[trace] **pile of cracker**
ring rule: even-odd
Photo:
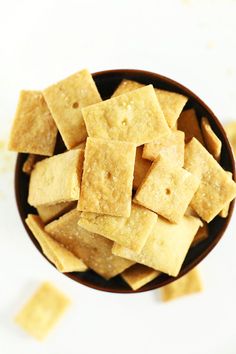
[[[230,202],[236,197],[236,186],[231,174],[220,167],[221,142],[212,129],[206,117],[197,117],[194,109],[184,109],[188,98],[178,93],[163,90],[124,79],[109,100],[102,100],[91,75],[87,70],[83,70],[41,91],[23,91],[20,96],[9,144],[11,150],[29,154],[22,170],[30,174],[28,203],[38,211],[36,215],[28,215],[26,222],[48,258],[62,272],[82,272],[91,269],[107,280],[120,274],[134,291],[163,273],[177,277],[189,249],[208,236],[208,224],[218,215],[226,218]],[[61,136],[68,151],[53,156],[57,134]],[[40,156],[51,156],[38,162]]]

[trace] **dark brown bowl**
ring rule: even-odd
[[[189,97],[189,99],[185,109],[193,108],[197,111],[198,120],[203,116],[207,117],[214,131],[222,142],[222,152],[220,164],[224,169],[233,173],[233,177],[235,180],[235,166],[233,154],[225,132],[220,122],[204,102],[188,89],[176,82],[170,79],[155,73],[137,70],[120,69],[122,70],[111,70],[94,73],[93,76],[99,91],[103,99],[109,98],[123,78],[137,81],[146,84],[151,84],[155,87],[179,93]],[[78,272],[64,274],[68,277],[86,286],[99,290],[116,293],[129,293],[142,292],[155,289],[167,284],[182,276],[193,268],[206,257],[219,241],[226,229],[230,221],[234,206],[234,200],[230,206],[229,212],[227,218],[216,217],[209,225],[209,237],[198,245],[190,249],[184,262],[178,277],[174,278],[164,274],[160,276],[136,291],[131,290],[127,284],[118,276],[108,281],[106,281],[94,272],[90,270],[83,273]],[[39,251],[43,254],[41,249],[38,243],[24,221],[28,213],[36,213],[35,209],[30,206],[27,202],[29,177],[22,172],[22,166],[27,156],[26,154],[18,154],[15,170],[15,192],[17,205],[22,222],[30,238]],[[62,143],[59,136],[56,148],[56,153],[62,152],[65,148]]]

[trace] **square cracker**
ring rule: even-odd
[[[182,112],[177,122],[178,124],[178,129],[184,132],[185,134],[185,140],[186,144],[188,142],[194,137],[204,146],[204,142],[202,134],[196,113],[194,109],[189,109]]]
[[[126,247],[131,249],[138,253],[143,247],[157,219],[157,215],[149,210],[134,204],[133,203],[131,210],[131,214],[129,218],[106,215],[97,214],[93,213],[87,213],[83,212],[79,221],[78,224],[80,226],[91,232],[93,232],[101,235]]]
[[[43,91],[43,94],[60,133],[65,144],[68,149],[73,148],[81,142],[85,140],[87,133],[81,111],[82,108],[96,103],[100,102],[101,98],[91,74],[86,70],[82,70],[55,84],[49,87]]]
[[[181,131],[173,131],[166,136],[162,137],[154,142],[148,143],[144,145],[143,154],[143,158],[153,161],[161,154],[165,157],[169,158],[172,162],[178,166],[182,167],[184,163],[184,146],[185,148],[184,139],[184,133]]]
[[[87,270],[87,268],[83,261],[77,257],[60,243],[56,241],[49,235],[45,232],[43,224],[39,216],[35,215],[29,214],[26,220],[25,219],[26,223],[32,232],[34,236],[40,245],[44,254],[56,267],[60,272],[82,272]]]
[[[83,169],[80,200],[79,199],[78,209],[82,211],[92,212],[111,215],[129,217],[131,210],[131,201],[133,174],[136,148],[135,144],[118,141],[114,141],[92,138],[88,138],[87,141],[85,151],[85,159]]]
[[[126,283],[134,290],[138,290],[139,289],[146,284],[150,282],[157,277],[160,273],[160,272],[145,266],[141,264],[136,264],[124,271],[121,275],[121,276]]]
[[[23,153],[29,153],[49,156],[53,155],[55,144],[56,142],[57,128],[41,92],[39,91],[21,91],[15,116],[10,136],[8,148],[11,150]]]
[[[172,276],[177,276],[195,235],[198,229],[202,224],[200,219],[190,216],[184,216],[178,224],[172,224],[163,218],[159,217],[145,245],[140,253],[138,254],[127,248],[115,243],[112,249],[113,254],[145,265],[158,271],[166,273]]]
[[[177,93],[159,89],[155,88],[155,92],[166,120],[170,128],[174,128],[176,122],[188,99],[188,98],[182,95]],[[146,86],[142,84],[134,81],[124,79],[113,94],[112,97],[115,97],[130,91]]]
[[[186,146],[185,151],[185,164],[184,166],[189,172],[193,174],[201,180],[199,187],[194,196],[191,202],[191,206],[203,220],[209,223],[224,207],[228,203],[234,199],[236,195],[236,184],[228,175],[207,150],[201,145],[197,139],[193,138]]]
[[[194,269],[190,271],[185,275],[173,282],[161,288],[161,293],[163,302],[164,301],[168,301],[176,299],[176,298],[195,293],[203,291],[202,290],[202,284],[199,273],[195,267]]]
[[[89,232],[78,225],[81,213],[78,210],[74,209],[60,218],[47,225],[45,229],[54,239],[63,244],[72,252],[83,260],[87,266],[106,279],[109,279],[119,274],[135,263],[133,262],[113,255],[111,251],[113,245],[112,241],[107,239],[102,236]]]
[[[76,201],[71,201],[73,202],[65,202],[49,205],[43,205],[39,206],[36,208],[41,219],[44,223],[47,223],[67,212],[76,206]]]
[[[205,117],[204,116],[201,120],[201,124],[202,132],[205,144],[207,149],[212,155],[216,160],[218,162],[220,161],[221,151],[222,144],[220,140],[216,135],[212,129],[207,118]]]
[[[151,166],[151,162],[143,158],[142,159],[143,150],[143,146],[138,146],[136,150],[136,153],[134,171],[133,188],[136,189],[137,189],[143,180],[147,172]]]
[[[49,282],[45,282],[41,284],[41,285],[16,316],[15,321],[22,329],[32,336],[41,341],[46,337],[51,330],[56,324],[67,308],[70,304],[70,300],[50,283]]]
[[[154,211],[172,222],[177,223],[181,220],[193,196],[199,185],[200,181],[201,180],[182,168],[172,164],[172,160],[166,159],[161,155],[158,159],[154,161],[145,178],[135,194],[134,201],[135,202],[145,207]]]
[[[77,149],[79,150],[73,150],[48,158],[36,163],[30,177],[28,201],[30,205],[36,206],[43,205],[48,205],[71,201],[79,199],[80,189],[80,183],[82,172],[84,155],[84,151]]]
[[[89,107],[84,108],[82,111],[88,133],[90,137],[118,140],[130,142],[140,145],[157,139],[161,136],[167,134],[169,130],[159,103],[157,99],[152,84],[144,87],[107,100]]]

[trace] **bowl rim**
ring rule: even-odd
[[[159,286],[146,284],[144,290],[142,286],[139,290],[125,289],[109,289],[91,282],[83,278],[79,278],[73,273],[62,273],[67,277],[81,284],[93,289],[110,293],[129,294],[135,294],[157,289],[162,287],[182,277],[201,262],[213,249],[220,240],[225,232],[230,222],[233,213],[235,202],[235,198],[230,204],[229,212],[220,231],[205,250],[188,265],[183,269],[177,277],[168,276]],[[92,73],[92,77],[95,79],[104,76],[126,75],[139,74],[143,76],[153,77],[153,79],[163,81],[169,85],[175,87],[184,92],[184,94],[192,98],[207,111],[217,125],[217,127],[224,138],[228,157],[232,166],[232,172],[234,182],[235,180],[235,162],[232,149],[225,131],[221,123],[214,113],[207,105],[207,104],[188,88],[176,81],[167,77],[157,73],[149,71],[137,69],[109,69]],[[29,237],[42,256],[56,269],[55,265],[51,262],[48,259],[44,254],[38,242],[33,235],[26,223],[24,217],[23,207],[20,202],[20,197],[19,192],[20,186],[20,182],[18,178],[18,171],[20,170],[20,166],[22,153],[18,153],[15,166],[14,181],[15,196],[18,212]]]

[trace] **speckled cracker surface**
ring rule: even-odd
[[[82,211],[92,212],[111,215],[129,217],[131,210],[131,203],[132,185],[136,148],[135,144],[118,141],[114,141],[92,138],[88,138],[87,141],[85,151],[85,158],[83,170],[80,199],[78,205],[78,209]]]
[[[87,270],[87,268],[83,261],[74,255],[74,254],[64,247],[64,245],[56,241],[51,237],[47,233],[44,229],[44,226],[39,216],[35,215],[29,214],[26,220],[28,226],[39,243],[45,255],[56,267],[60,272],[68,272],[83,271]]]
[[[154,269],[168,274],[172,276],[177,276],[194,237],[200,225],[202,224],[200,219],[190,216],[184,216],[178,224],[173,224],[164,219],[159,217],[145,245],[140,253],[138,254],[116,243],[114,245],[112,251],[115,255],[129,259],[145,265]]]
[[[82,213],[78,225],[84,228],[89,231],[99,234],[107,238],[135,251],[136,252],[140,252],[144,245],[157,219],[157,215],[149,210],[140,206],[133,204],[131,210],[131,214],[128,218],[106,215],[97,214],[93,213]]]
[[[166,120],[170,128],[174,127],[179,116],[188,99],[188,98],[182,95],[177,93],[159,89],[155,88],[155,92]],[[131,91],[142,87],[146,85],[133,81],[124,79],[113,94],[112,97],[115,97],[130,91]]]
[[[143,154],[143,158],[153,161],[161,154],[165,157],[171,159],[172,163],[182,167],[184,163],[184,133],[181,131],[172,131],[171,133],[161,138],[154,142],[148,143],[144,145]]]
[[[137,203],[157,213],[172,222],[178,223],[184,214],[193,196],[199,185],[200,181],[199,179],[187,171],[180,167],[173,165],[171,160],[165,159],[161,154],[158,160],[154,161],[143,182],[138,189],[133,200]]]
[[[121,275],[121,276],[125,281],[133,290],[137,290],[139,289],[146,284],[150,282],[157,277],[160,273],[160,272],[145,266],[141,264],[136,264],[124,271]]]
[[[47,223],[60,216],[64,213],[68,211],[76,206],[76,201],[71,201],[73,202],[64,202],[56,204],[48,205],[49,206],[42,205],[37,207],[37,210],[39,215],[41,219],[44,223]]]
[[[220,140],[216,135],[212,129],[207,118],[205,117],[203,117],[201,121],[202,134],[203,134],[205,144],[207,149],[218,162],[220,161],[221,151],[222,144]]]
[[[196,113],[194,109],[190,109],[183,111],[178,119],[177,124],[178,122],[178,129],[184,132],[185,134],[185,142],[189,142],[194,136],[201,143],[204,145],[204,142],[202,134],[197,117]]]
[[[161,288],[162,300],[164,301],[168,301],[176,299],[176,298],[195,293],[201,292],[202,290],[202,284],[199,273],[197,269],[193,269],[185,275],[179,279]]]
[[[137,146],[136,153],[134,171],[133,188],[136,189],[137,189],[143,180],[145,176],[151,165],[151,162],[146,159],[142,158],[143,150],[143,146],[139,146],[138,148]]]
[[[51,234],[53,238],[65,245],[69,250],[82,259],[87,266],[106,279],[109,279],[119,274],[132,265],[134,262],[119,257],[112,254],[111,250],[113,245],[112,241],[107,239],[102,236],[89,232],[78,225],[81,213],[75,209],[64,215],[46,226],[46,231]]]
[[[21,91],[15,116],[11,132],[8,148],[11,150],[19,152],[37,154],[49,156],[53,155],[55,144],[56,142],[57,128],[41,92],[39,91]]]
[[[86,138],[87,134],[81,110],[84,107],[100,102],[101,98],[91,74],[86,70],[82,70],[55,84],[45,89],[43,93],[46,101],[66,146],[69,149],[76,146]]]
[[[236,195],[236,184],[228,175],[212,156],[198,141],[199,140],[193,138],[186,146],[185,151],[185,163],[184,167],[191,173],[197,176],[201,181],[198,189],[191,202],[192,207],[202,219],[209,223],[224,207],[228,203],[234,199]]]
[[[163,112],[166,120],[170,128],[174,127],[178,118],[184,107],[188,99],[188,98],[180,94],[174,92],[170,92],[165,90],[155,89],[157,96]]]
[[[88,133],[88,135],[92,137],[132,142],[139,145],[155,140],[159,137],[168,133],[169,129],[152,85],[149,85],[144,87],[124,94],[83,109],[82,112]]]
[[[43,340],[48,334],[51,330],[56,324],[67,308],[70,303],[70,300],[50,283],[44,281],[41,285],[20,311],[17,315],[15,319],[16,323],[25,331],[30,335],[39,340]]]
[[[36,164],[30,176],[29,191],[28,201],[30,205],[36,206],[43,205],[48,205],[75,200],[79,200],[80,188],[80,182],[82,171],[84,155],[84,151],[77,149],[79,150],[73,150],[45,159]]]

